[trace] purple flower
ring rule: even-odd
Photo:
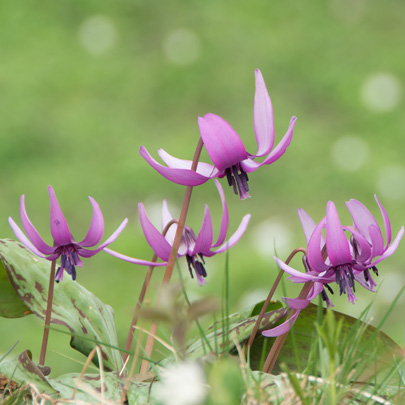
[[[48,185],[48,190],[50,201],[50,210],[51,232],[54,242],[53,247],[45,243],[29,219],[26,212],[25,205],[25,196],[21,195],[20,206],[21,219],[26,236],[13,220],[10,216],[9,223],[17,238],[29,249],[35,254],[40,257],[52,261],[61,258],[61,265],[57,270],[55,280],[58,282],[63,280],[63,271],[66,270],[71,276],[74,281],[76,278],[76,266],[82,267],[81,257],[87,258],[93,256],[115,240],[129,221],[125,219],[118,228],[107,240],[94,250],[86,249],[97,245],[100,241],[104,232],[104,222],[102,213],[96,201],[91,196],[89,198],[93,208],[93,217],[87,234],[81,242],[76,242],[71,233],[58,203],[56,196],[52,187]]]
[[[201,137],[214,166],[206,163],[199,163],[196,172],[191,171],[191,161],[183,160],[173,157],[160,148],[158,154],[167,166],[163,166],[153,159],[147,150],[142,145],[139,152],[151,166],[167,179],[178,184],[190,186],[196,186],[204,183],[212,178],[227,176],[228,184],[233,187],[235,194],[239,194],[241,199],[249,198],[248,174],[258,169],[263,165],[269,165],[279,159],[285,152],[291,141],[296,120],[296,117],[292,117],[287,132],[278,145],[272,150],[274,143],[274,128],[272,104],[260,70],[256,69],[255,73],[256,85],[254,103],[254,115],[253,119],[257,148],[256,154],[251,154],[246,151],[245,147],[236,131],[224,119],[217,115],[209,113],[203,117],[199,117],[198,121]],[[262,162],[257,162],[254,158],[266,156]]]
[[[333,294],[330,283],[337,282],[341,295],[347,291],[349,301],[354,303],[356,299],[355,294],[355,281],[367,289],[374,292],[376,284],[368,269],[372,269],[378,276],[377,264],[394,253],[404,233],[404,226],[401,227],[395,239],[391,242],[391,225],[387,214],[384,208],[375,196],[383,218],[386,236],[385,245],[382,232],[376,220],[365,206],[357,200],[350,200],[346,205],[353,219],[353,226],[345,226],[341,225],[335,205],[332,201],[328,201],[326,215],[317,226],[307,213],[301,208],[298,212],[308,246],[307,255],[302,259],[307,272],[303,273],[294,269],[275,257],[274,258],[279,267],[291,275],[289,279],[296,283],[304,283],[312,280],[313,285],[306,299],[284,299],[290,308],[297,309],[293,317],[279,326],[263,333],[266,336],[278,336],[288,331],[297,318],[300,309],[305,308],[312,299],[321,294],[327,305],[331,305],[326,293],[324,286]],[[350,239],[345,235],[350,233]]]
[[[186,257],[191,277],[194,277],[193,272],[194,272],[200,285],[204,284],[207,273],[205,267],[205,257],[209,257],[225,251],[237,243],[244,233],[250,220],[250,214],[244,216],[236,232],[225,242],[228,226],[229,219],[227,206],[223,190],[218,181],[214,180],[221,198],[223,211],[219,234],[217,241],[213,243],[213,229],[211,217],[208,206],[205,206],[204,216],[201,228],[197,236],[191,228],[187,226],[184,227],[181,241],[177,257]],[[147,241],[155,253],[163,262],[159,263],[150,262],[130,257],[119,253],[107,248],[103,250],[116,257],[129,262],[142,265],[162,266],[166,266],[169,258],[177,228],[177,220],[174,219],[168,209],[166,200],[164,199],[162,209],[162,226],[160,231],[155,227],[149,219],[143,204],[139,203],[138,208],[141,226]]]

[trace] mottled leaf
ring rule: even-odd
[[[102,302],[90,292],[69,277],[65,277],[63,281],[55,284],[51,323],[66,326],[72,334],[71,346],[87,356],[95,346],[95,342],[100,342],[103,358],[103,364],[106,369],[117,371],[121,369],[122,363],[120,352],[112,347],[118,347],[117,339],[112,308]],[[25,306],[41,319],[45,318],[50,269],[50,262],[44,259],[38,258],[20,243],[12,240],[0,240],[0,258],[15,291]],[[98,360],[95,358],[96,365]]]

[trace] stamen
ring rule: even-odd
[[[230,168],[228,168],[225,170],[228,182],[228,185],[233,187],[234,191],[234,192],[237,196],[238,192],[238,191],[234,177],[232,176],[232,172]]]
[[[329,292],[333,295],[334,293],[333,289],[328,285],[330,284],[325,283],[324,286],[325,287],[327,288]]]
[[[372,269],[373,271],[376,275],[377,277],[379,275],[378,270],[376,266],[373,266]]]
[[[248,182],[249,179],[247,173],[241,168],[239,163],[224,170],[227,176],[228,184],[233,187],[235,194],[239,194],[241,199],[244,199],[251,196],[248,193],[249,189]]]

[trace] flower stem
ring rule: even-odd
[[[248,352],[248,351],[252,345],[258,331],[261,322],[263,318],[267,308],[273,296],[275,291],[278,286],[284,272],[285,271],[281,270],[280,271],[263,305],[260,313],[255,324],[246,346],[245,356]],[[299,252],[306,254],[306,249],[302,248],[298,248],[293,250],[285,262],[288,265],[295,255]]]
[[[51,318],[52,308],[53,297],[55,278],[55,274],[56,260],[51,261],[51,269],[49,283],[47,303],[47,307],[46,311],[44,329],[42,344],[41,349],[39,364],[43,366],[45,362],[45,358],[47,347],[49,332],[49,327]]]
[[[174,266],[181,240],[183,231],[192,194],[193,186],[187,186],[180,215],[174,240],[168,262],[162,283],[162,287],[169,283],[172,275]],[[145,353],[147,358],[150,358],[152,353],[154,342],[154,337],[156,334],[158,328],[158,324],[155,320],[151,325],[145,348]],[[202,138],[200,138],[195,152],[191,168],[191,170],[196,171],[203,144]],[[147,360],[143,360],[141,365],[140,374],[147,372],[149,363]]]
[[[270,374],[272,371],[277,360],[279,354],[287,337],[289,332],[286,333],[277,337],[274,342],[266,360],[263,367],[262,371]],[[300,299],[305,299],[310,291],[313,285],[313,281],[307,281],[304,285],[298,297]],[[296,309],[292,309],[290,313],[290,317],[294,315],[297,311]]]

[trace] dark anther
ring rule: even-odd
[[[65,268],[66,266],[66,262],[67,258],[65,254],[62,254],[61,257],[61,264],[62,266],[60,267]]]
[[[331,294],[335,294],[334,293],[333,289],[328,285],[330,284],[326,284],[325,282],[324,287],[326,287]]]
[[[372,269],[373,271],[376,275],[377,277],[379,275],[378,270],[376,266],[373,266]]]
[[[231,168],[228,168],[225,170],[228,182],[228,185],[233,187],[235,195],[236,194],[238,194],[238,191],[237,186],[235,180],[235,179],[232,175],[232,173]]]

